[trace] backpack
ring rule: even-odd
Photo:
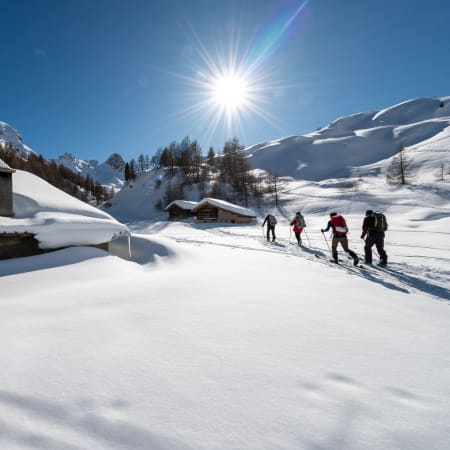
[[[268,224],[271,226],[275,226],[277,224],[277,220],[275,216],[271,215],[268,215]]]
[[[334,229],[337,234],[344,235],[348,232],[348,228],[345,221],[344,217],[340,215],[336,215],[331,218],[331,222],[334,227]]]
[[[371,230],[378,231],[386,231],[388,228],[388,226],[386,218],[384,214],[380,212],[374,212],[372,215],[373,219],[373,223],[371,227],[370,226]]]
[[[301,215],[296,215],[295,219],[296,221],[295,225],[299,228],[305,228],[306,226],[306,224],[303,216],[300,214]]]

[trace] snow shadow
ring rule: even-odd
[[[393,278],[405,285],[422,292],[442,299],[450,302],[450,290],[446,288],[432,283],[424,279],[412,275],[387,268],[388,269],[378,269],[384,271],[390,275]]]
[[[75,264],[91,259],[109,256],[107,252],[93,247],[69,247],[71,248],[62,249],[39,255],[4,260],[0,261],[0,277],[35,271],[39,270],[48,269]]]
[[[98,448],[123,448],[137,450],[141,449],[178,450],[188,450],[193,448],[175,439],[152,432],[141,426],[132,423],[126,420],[110,420],[91,408],[85,412],[80,405],[69,405],[65,403],[4,391],[0,391],[0,408],[26,416],[29,422],[35,422],[41,425],[47,423],[49,427],[41,426],[39,431],[31,432],[4,419],[0,419],[0,442],[7,446],[12,445],[19,448],[30,447],[40,449],[76,449],[87,448],[72,445],[60,439],[55,439],[51,435],[56,424],[60,428],[63,436],[65,430],[70,437],[74,433],[97,443]],[[109,409],[114,410],[116,404],[120,404],[123,414],[123,401],[117,400],[107,405]],[[89,403],[94,405],[94,401]]]
[[[171,249],[161,244],[157,243],[146,237],[142,237],[138,235],[132,235],[130,243],[131,251],[131,257],[129,256],[128,237],[126,236],[122,236],[111,242],[110,251],[114,256],[118,256],[122,258],[142,265],[154,263],[157,257],[172,257],[176,255]]]
[[[310,256],[308,257],[314,257],[316,254],[320,256],[320,258],[316,258],[317,261],[334,268],[343,270],[347,272],[351,275],[355,275],[381,285],[388,289],[398,291],[404,293],[409,293],[409,291],[404,287],[396,284],[382,277],[381,278],[379,273],[375,272],[376,269],[370,270],[369,269],[365,270],[352,266],[350,262],[342,264],[336,265],[332,262],[328,262],[329,255],[320,250],[309,248],[304,247],[302,251]],[[346,257],[341,254],[340,259]]]

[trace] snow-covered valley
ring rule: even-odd
[[[0,347],[3,358],[0,399],[2,448],[14,449],[37,448],[58,449],[323,449],[335,448],[356,449],[445,449],[449,438],[450,315],[449,266],[450,234],[442,230],[438,205],[411,208],[415,215],[405,224],[403,206],[389,212],[392,225],[385,244],[391,261],[389,270],[335,266],[313,255],[329,253],[319,229],[327,219],[326,214],[304,213],[308,224],[304,250],[290,244],[289,215],[278,212],[277,243],[265,242],[260,224],[223,226],[157,221],[130,223],[133,257],[127,261],[127,241],[119,239],[114,243],[113,256],[93,248],[73,248],[34,257],[0,262],[2,286]],[[362,241],[358,242],[360,216],[347,213],[351,231],[350,246],[361,253]]]

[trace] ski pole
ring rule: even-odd
[[[302,231],[304,231],[308,241],[310,247],[311,247],[311,243],[308,235],[305,229]]]
[[[289,230],[290,228],[289,239],[289,245],[291,242],[291,233],[292,231],[290,227]]]
[[[325,235],[324,231],[321,230],[321,232],[324,238],[328,248],[328,249],[331,254],[331,250],[327,239]]]

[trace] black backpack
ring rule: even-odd
[[[386,218],[384,214],[380,212],[374,212],[372,215],[373,221],[373,225],[372,223],[371,229],[375,231],[386,231],[388,228],[388,226]]]
[[[277,223],[277,219],[272,215],[268,215],[268,224],[271,226],[275,226]]]

